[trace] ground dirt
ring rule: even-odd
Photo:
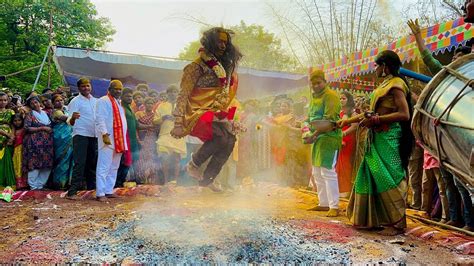
[[[293,189],[265,183],[238,188],[235,192],[214,193],[205,188],[168,186],[159,188],[154,195],[126,197],[111,200],[107,203],[90,200],[72,201],[60,198],[31,199],[0,204],[0,230],[2,237],[0,244],[0,263],[121,263],[125,264],[140,263],[307,263],[364,263],[449,264],[454,263],[469,264],[474,262],[473,257],[447,245],[408,234],[394,237],[383,236],[376,232],[359,231],[350,226],[344,212],[336,219],[325,217],[325,212],[312,212],[305,210],[316,205],[316,196]],[[409,221],[409,230],[421,226],[416,221]],[[443,232],[440,228],[433,231]]]

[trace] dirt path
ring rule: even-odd
[[[149,263],[153,262],[180,263],[192,262],[273,263],[303,262],[312,263],[431,263],[441,264],[473,262],[473,256],[461,254],[455,250],[432,241],[421,240],[412,236],[385,237],[374,232],[358,231],[349,226],[344,216],[329,220],[323,213],[305,211],[317,201],[314,196],[269,184],[261,184],[257,187],[248,187],[233,193],[214,194],[206,189],[174,187],[167,188],[155,196],[145,196],[126,197],[112,200],[108,203],[101,203],[93,200],[73,201],[58,198],[39,200],[27,200],[1,204],[0,230],[2,237],[0,244],[0,262],[43,263],[87,262],[92,263]],[[419,226],[411,222],[410,228]]]

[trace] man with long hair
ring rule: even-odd
[[[237,78],[235,71],[238,63],[242,56],[237,47],[232,44],[231,31],[220,27],[215,27],[204,32],[200,41],[202,47],[199,51],[199,57],[184,68],[181,84],[181,88],[173,114],[175,122],[171,135],[176,138],[181,138],[187,135],[195,136],[201,139],[204,143],[198,151],[192,155],[187,166],[188,174],[198,180],[200,186],[206,186],[215,192],[222,191],[213,182],[232,152],[236,140],[233,119],[236,108],[230,104],[236,93],[237,85]],[[208,160],[210,160],[203,174],[199,172],[199,167]]]

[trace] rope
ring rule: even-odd
[[[470,130],[474,130],[474,127],[459,124],[451,122],[444,120],[439,119],[438,121],[440,124],[444,124],[452,126],[461,128]],[[437,119],[437,118],[418,106],[415,106],[415,109],[421,113],[434,120]]]
[[[40,67],[42,65],[39,65],[31,67],[15,72],[4,75],[2,76],[7,77],[14,76],[24,72],[26,72]]]

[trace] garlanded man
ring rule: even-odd
[[[310,75],[310,83],[312,91],[312,97],[310,104],[307,123],[309,123],[308,129],[309,137],[313,143],[312,150],[312,174],[313,184],[315,181],[318,192],[319,205],[309,210],[320,211],[328,211],[326,216],[331,217],[338,216],[339,195],[338,178],[335,170],[335,166],[337,159],[337,153],[341,146],[342,140],[342,133],[340,129],[330,130],[326,132],[318,131],[310,125],[316,121],[325,120],[336,122],[339,118],[339,114],[341,110],[340,98],[337,92],[329,88],[326,82],[324,72],[320,70],[315,70]]]
[[[181,88],[173,114],[175,122],[171,135],[177,138],[181,138],[187,135],[199,137],[204,143],[198,151],[191,156],[187,169],[188,173],[199,181],[200,186],[206,186],[216,192],[222,191],[213,182],[232,152],[236,139],[233,121],[236,108],[229,105],[235,96],[237,87],[237,77],[234,72],[242,55],[232,43],[231,38],[231,31],[216,26],[204,32],[200,41],[203,47],[199,51],[199,57],[184,68],[181,84]],[[209,159],[210,160],[203,174],[199,172],[199,167]]]
[[[98,201],[107,201],[107,198],[113,198],[118,197],[113,194],[113,189],[116,182],[117,174],[121,159],[123,153],[128,150],[128,144],[126,140],[127,130],[127,122],[124,110],[119,101],[123,88],[122,83],[118,80],[114,80],[109,83],[108,94],[97,100],[96,111],[96,121],[95,121],[98,138],[99,147],[98,152],[98,158],[96,174],[96,196]]]

